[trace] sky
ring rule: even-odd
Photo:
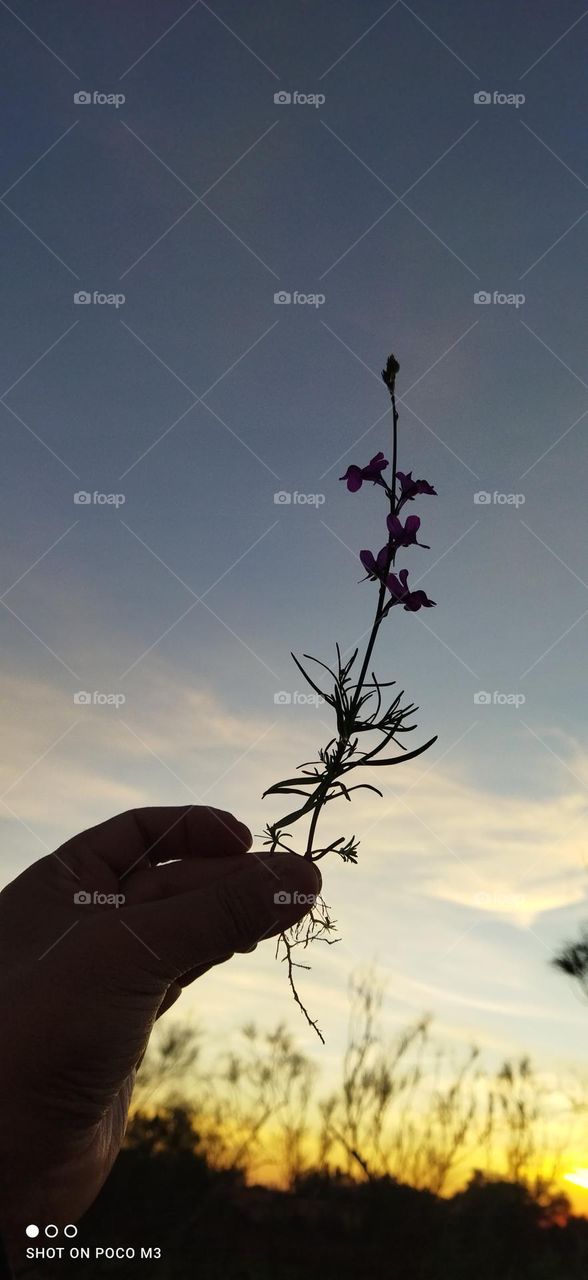
[[[257,834],[281,813],[261,792],[333,736],[325,707],[304,704],[290,649],[326,659],[364,639],[374,605],[373,584],[360,582],[359,548],[382,545],[382,494],[370,486],[350,495],[338,476],[390,446],[391,414],[379,371],[391,349],[399,359],[400,467],[432,482],[438,494],[415,503],[429,551],[410,549],[405,563],[437,607],[414,615],[396,609],[382,631],[375,662],[420,708],[415,741],[439,734],[431,752],[382,779],[384,799],[369,795],[324,823],[324,834],[356,833],[362,843],[357,867],[323,863],[326,897],[341,928],[341,943],[318,952],[303,987],[328,1041],[319,1057],[328,1072],[344,1044],[350,973],[375,962],[385,983],[390,1027],[430,1010],[446,1038],[480,1044],[491,1063],[523,1050],[550,1071],[586,1061],[588,1006],[549,965],[554,952],[588,916],[585,654],[588,625],[585,480],[588,409],[585,262],[587,187],[583,149],[588,15],[579,0],[434,4],[356,0],[215,1],[78,4],[0,1],[3,110],[7,121],[0,196],[2,279],[0,420],[3,434],[0,522],[4,551],[1,624],[3,737],[0,759],[3,883],[77,831],[134,805],[204,803],[232,810]],[[210,975],[184,997],[185,1010],[219,1030],[241,1019],[284,1020],[314,1052],[269,945]]]

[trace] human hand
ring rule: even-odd
[[[34,863],[0,893],[0,1021],[4,1043],[0,1072],[0,1223],[9,1257],[17,1262],[27,1245],[24,1229],[28,1222],[72,1223],[89,1207],[106,1179],[122,1143],[135,1076],[156,1019],[179,997],[183,988],[217,964],[287,929],[307,912],[322,882],[314,864],[293,854],[252,854],[250,831],[226,811],[192,806],[179,808],[147,808],[128,811],[72,838],[52,854]],[[290,899],[274,901],[280,893]]]

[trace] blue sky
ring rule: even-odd
[[[257,832],[278,814],[260,792],[331,736],[323,708],[275,705],[275,692],[301,690],[289,649],[330,659],[336,641],[351,648],[368,626],[374,598],[355,558],[360,547],[380,545],[382,516],[375,489],[350,496],[337,477],[389,444],[390,420],[379,371],[390,349],[400,358],[400,466],[434,482],[439,494],[416,506],[430,550],[408,552],[406,563],[438,605],[424,615],[393,614],[380,646],[376,667],[420,704],[419,733],[440,735],[434,750],[385,781],[385,800],[358,800],[350,827],[362,839],[359,867],[326,867],[325,892],[341,925],[344,942],[318,957],[307,985],[334,1053],[344,1034],[348,973],[375,958],[388,982],[393,1020],[430,1008],[449,1036],[478,1039],[495,1055],[524,1046],[544,1062],[579,1059],[586,1043],[586,1012],[547,961],[586,913],[586,797],[588,778],[583,682],[588,615],[584,484],[588,395],[585,341],[586,174],[580,122],[585,118],[587,21],[581,3],[378,4],[373,0],[196,3],[75,5],[24,0],[16,9],[0,3],[4,111],[9,123],[2,170],[2,367],[3,703],[6,728],[0,762],[5,880],[69,834],[132,804],[198,801],[233,809]],[[187,998],[209,1021],[227,1024],[242,1014],[288,1018],[304,1038],[269,948],[211,977]],[[73,705],[79,689],[125,695],[122,707]],[[74,503],[78,491],[124,496],[124,503]],[[119,296],[119,304],[73,302],[78,291]],[[275,303],[276,292],[319,296],[319,303]],[[80,94],[125,95],[119,104],[73,101]],[[324,95],[324,102],[274,102],[274,94]],[[325,501],[274,503],[277,490]],[[480,690],[500,695],[487,706],[473,702]]]

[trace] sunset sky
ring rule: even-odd
[[[585,680],[588,603],[586,475],[588,410],[585,159],[587,12],[579,0],[417,2],[370,0],[195,1],[104,0],[99,6],[0,0],[3,109],[9,121],[2,164],[2,535],[5,554],[1,603],[3,741],[0,756],[4,882],[78,830],[134,805],[205,803],[232,810],[257,833],[282,810],[260,793],[333,736],[326,708],[295,704],[303,686],[288,652],[311,652],[326,660],[364,638],[375,602],[356,555],[383,542],[382,494],[370,486],[350,495],[337,477],[390,445],[391,419],[379,372],[390,350],[399,357],[400,467],[433,482],[439,494],[414,503],[429,551],[411,549],[402,562],[438,606],[414,615],[396,609],[382,632],[375,668],[420,705],[415,742],[439,734],[433,750],[400,770],[376,771],[385,799],[368,794],[325,819],[324,832],[360,837],[359,865],[323,862],[326,895],[343,941],[316,953],[302,987],[328,1041],[316,1054],[328,1073],[345,1041],[349,976],[374,961],[386,983],[389,1029],[428,1009],[448,1040],[479,1043],[489,1064],[524,1050],[547,1072],[584,1066],[588,1044],[588,1005],[549,965],[554,951],[588,916],[588,757]],[[214,1029],[250,1018],[287,1021],[308,1051],[315,1049],[268,944],[210,975],[184,997],[184,1006]],[[76,705],[79,690],[125,697],[124,704]],[[125,499],[75,503],[79,491]],[[81,291],[119,301],[74,303]],[[119,95],[118,105],[83,95]],[[279,290],[299,299],[276,304]]]

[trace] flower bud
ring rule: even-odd
[[[388,358],[385,369],[382,372],[382,378],[384,382],[391,394],[394,392],[395,386],[395,378],[400,366],[393,354],[391,354]]]

